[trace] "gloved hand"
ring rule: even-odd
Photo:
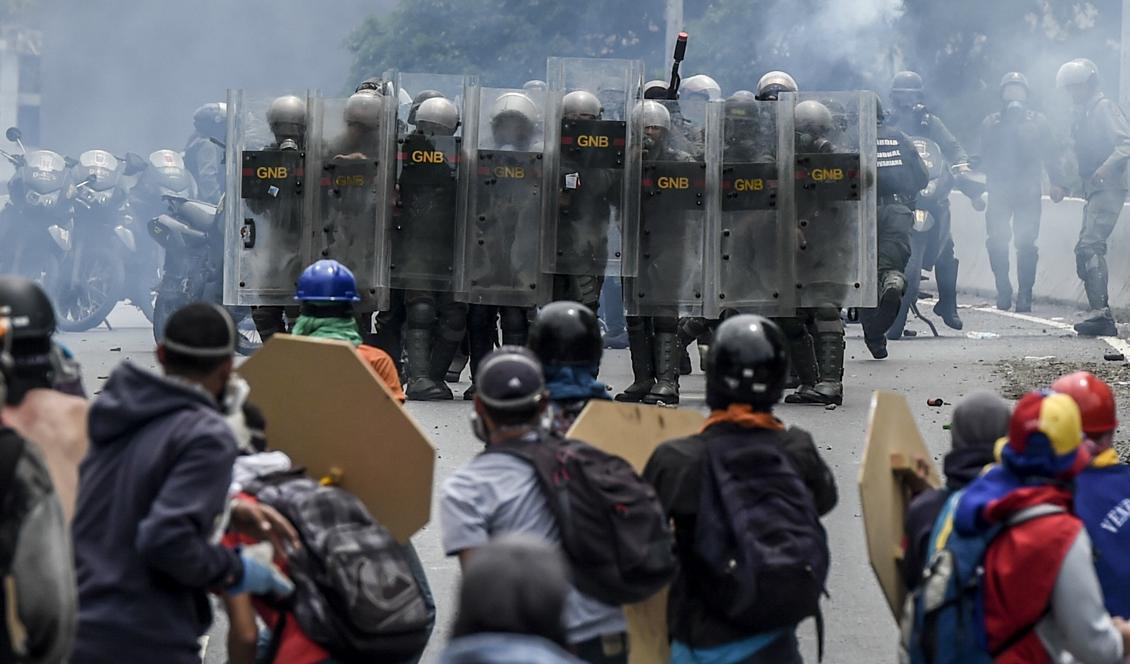
[[[241,578],[226,590],[229,595],[248,593],[255,595],[272,595],[278,598],[285,598],[294,592],[294,585],[272,562],[273,549],[268,542],[242,547],[240,554],[243,570]]]

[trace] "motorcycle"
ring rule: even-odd
[[[168,208],[163,196],[171,196],[188,200],[196,198],[197,192],[196,182],[185,166],[182,156],[174,150],[165,149],[152,152],[147,159],[135,165],[141,171],[137,182],[130,190],[127,208],[128,226],[135,229],[137,220],[148,220],[159,216]],[[125,294],[146,316],[150,323],[154,323],[154,308],[163,262],[163,248],[144,230],[135,234],[137,251],[129,256],[133,259],[126,266],[127,281]]]
[[[68,190],[72,208],[71,227],[64,237],[64,245],[67,249],[55,290],[55,301],[59,328],[64,331],[78,332],[92,329],[104,321],[126,291],[125,265],[133,261],[138,251],[137,242],[125,213],[127,192],[121,176],[136,174],[140,158],[132,154],[123,161],[107,151],[97,149],[83,152],[71,170],[71,185]],[[147,297],[136,303],[144,310]]]
[[[0,149],[0,156],[8,160],[17,170],[8,183],[9,200],[0,213],[0,273],[21,275],[39,282],[48,292],[53,292],[60,265],[66,251],[65,229],[69,222],[69,202],[65,194],[68,163],[61,154],[48,150],[27,150],[22,141],[22,134],[18,128],[10,127],[6,132],[7,139],[19,147],[19,155]]]
[[[162,274],[155,301],[153,324],[154,339],[159,343],[163,340],[165,324],[174,311],[190,303],[200,301],[219,303],[222,299],[223,259],[224,234],[223,227],[223,196],[218,206],[173,195],[161,196],[168,203],[168,211],[148,221],[149,234],[164,250]],[[237,324],[237,352],[245,356],[254,353],[262,344],[247,307],[226,307]]]

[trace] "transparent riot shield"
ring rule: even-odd
[[[397,145],[397,199],[389,236],[391,251],[390,273],[392,288],[452,293],[456,252],[457,226],[465,200],[459,193],[466,191],[462,158],[465,89],[474,85],[474,78],[467,76],[401,73],[397,79],[398,89],[404,92],[400,97],[414,100],[399,109]],[[432,114],[433,106],[425,106],[424,114],[417,120],[417,108],[428,98],[441,97],[448,102],[438,115]]]
[[[633,243],[623,243],[623,236],[634,236],[638,230],[639,134],[628,120],[642,84],[642,63],[630,60],[573,58],[549,58],[547,68],[546,143],[558,146],[556,159],[547,163],[545,174],[546,207],[542,244],[542,262],[546,271],[556,274],[603,276],[636,273],[636,253],[622,256],[619,247],[634,248]]]
[[[721,103],[661,101],[657,103],[662,113],[646,101],[639,104],[633,118],[641,133],[642,157],[640,188],[640,221],[637,236],[628,240],[638,246],[639,266],[637,276],[624,279],[625,307],[629,316],[703,316],[704,288],[703,263],[706,213],[711,203],[709,196],[719,188],[712,180],[718,173],[706,167],[706,136],[721,116]],[[657,125],[665,120],[670,123],[667,130]]]
[[[293,305],[295,283],[311,251],[311,230],[305,213],[309,208],[309,199],[318,189],[306,185],[307,152],[305,121],[309,106],[308,95],[295,95],[296,99],[288,100],[286,122],[277,124],[277,135],[268,124],[267,113],[272,103],[286,93],[259,94],[230,89],[227,104],[228,114],[226,152],[227,201],[225,207],[224,303],[230,305]]]
[[[311,182],[315,186],[308,213],[312,229],[311,252],[307,257],[307,264],[323,258],[338,260],[355,274],[364,306],[372,310],[387,306],[389,283],[387,253],[384,246],[392,202],[393,143],[396,105],[390,97],[367,91],[344,98],[315,97],[311,101],[309,117],[308,160]]]
[[[796,291],[798,307],[874,307],[876,302],[876,164],[875,159],[877,123],[874,93],[868,92],[813,92],[783,95],[781,100],[793,108],[796,143],[794,183],[796,215]]]
[[[718,319],[724,312],[753,313],[768,316],[789,316],[795,312],[795,234],[792,230],[794,215],[791,181],[793,162],[793,125],[791,107],[777,102],[730,99],[723,102],[722,121],[711,123],[712,133],[707,135],[707,161],[710,169],[719,169],[719,190],[714,197],[707,221],[705,264],[706,279],[704,316]]]
[[[549,283],[540,266],[539,244],[541,224],[544,151],[539,119],[545,108],[521,89],[471,88],[465,132],[469,170],[467,204],[460,226],[460,252],[457,262],[457,296],[468,303],[526,307],[543,303],[547,300]]]

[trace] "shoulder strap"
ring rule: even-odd
[[[1056,514],[1066,513],[1066,510],[1060,506],[1049,504],[1040,504],[1024,510],[1011,517],[1006,523],[1006,527],[1010,528],[1035,519]]]

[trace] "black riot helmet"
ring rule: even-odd
[[[582,304],[571,301],[555,301],[541,308],[529,332],[528,346],[545,366],[570,366],[593,367],[598,366],[602,358],[603,346],[598,320],[592,310]]]
[[[52,303],[41,287],[33,281],[22,277],[6,275],[0,277],[0,307],[8,329],[4,343],[7,348],[4,360],[7,386],[5,402],[10,405],[19,404],[30,389],[51,387],[53,379],[53,348],[51,339],[56,329],[56,321]]]
[[[893,105],[897,107],[911,108],[921,103],[924,97],[924,85],[922,77],[914,71],[900,71],[892,79],[890,91],[890,98]]]
[[[776,324],[761,316],[744,314],[727,318],[715,331],[706,362],[706,401],[711,409],[725,409],[731,404],[747,404],[759,411],[769,411],[781,398],[787,381],[789,365],[786,338]]]

